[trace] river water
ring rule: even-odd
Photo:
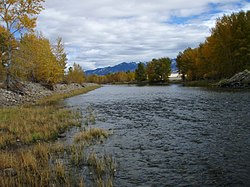
[[[203,88],[197,88],[183,87],[180,85],[172,85],[170,86],[147,86],[143,87],[131,86],[106,86],[91,92],[65,100],[66,105],[78,108],[84,112],[89,107],[93,108],[96,118],[96,127],[101,127],[114,132],[104,143],[93,148],[98,152],[103,152],[113,155],[117,163],[117,168],[114,181],[115,186],[126,186],[130,187],[135,186],[250,186],[250,91],[229,91],[211,90]]]

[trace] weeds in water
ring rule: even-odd
[[[76,134],[74,138],[74,142],[77,143],[81,142],[81,141],[86,143],[90,143],[94,141],[95,140],[100,140],[104,138],[106,138],[110,135],[109,134],[106,130],[98,128],[91,128],[85,131],[82,131]]]
[[[87,161],[90,166],[95,177],[96,185],[101,187],[103,186],[107,186],[111,187],[113,186],[113,182],[114,174],[116,170],[116,164],[112,156],[108,156],[106,155],[99,158],[98,157],[96,153],[90,153],[90,154]]]
[[[86,118],[85,122],[85,126],[94,125],[96,124],[96,120],[95,117],[96,119],[94,109],[90,106],[88,106],[86,110],[86,117],[84,118]]]
[[[84,151],[84,146],[73,145],[63,149],[62,149],[60,144],[52,144],[42,143],[13,152],[9,151],[2,151],[0,154],[0,186],[49,186],[84,186],[84,181],[83,176],[79,176],[74,168],[82,166],[88,166],[94,179],[94,186],[113,186],[113,180],[116,164],[113,158],[107,155],[99,157],[94,153],[90,153],[89,156],[85,156]],[[68,156],[64,157],[65,149]],[[71,158],[69,163],[67,158]]]
[[[59,182],[62,183],[62,184],[66,182],[66,174],[65,167],[62,161],[60,160],[56,160],[55,166],[55,170],[56,178],[61,181]]]
[[[69,148],[70,152],[70,158],[71,164],[75,166],[79,166],[83,164],[84,164],[85,159],[83,145],[73,145]]]

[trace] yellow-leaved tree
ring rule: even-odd
[[[85,81],[85,77],[84,72],[80,65],[75,63],[74,62],[73,67],[70,67],[68,73],[66,77],[66,82],[69,83],[76,83],[81,84]]]
[[[8,89],[12,78],[10,68],[11,70],[13,56],[13,52],[16,48],[16,47],[12,45],[12,41],[16,34],[31,31],[36,25],[37,16],[43,9],[42,2],[43,4],[44,0],[1,0],[0,3],[0,23],[7,32],[6,45],[6,61],[2,61],[2,65],[3,65],[6,71],[6,81],[7,87]]]
[[[65,51],[63,42],[61,37],[57,38],[57,40],[56,44],[53,48],[53,54],[55,55],[56,59],[56,60],[58,64],[61,68],[61,72],[60,73],[63,80],[64,76],[64,75],[67,63],[67,55]]]
[[[11,69],[11,73],[19,77],[23,77],[31,81],[35,82],[39,82],[48,85],[52,86],[54,84],[59,82],[63,80],[62,73],[65,67],[60,66],[57,61],[56,58],[52,52],[52,48],[48,39],[47,39],[41,35],[36,35],[33,33],[29,34],[25,34],[22,38],[20,42],[19,50],[17,50],[14,54],[15,59],[13,65]]]

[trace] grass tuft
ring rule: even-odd
[[[91,128],[85,131],[82,131],[76,134],[74,138],[74,142],[77,143],[81,142],[81,141],[86,143],[90,143],[94,141],[94,140],[98,140],[106,138],[110,135],[109,134],[106,130],[98,128]]]

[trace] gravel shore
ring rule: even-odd
[[[54,86],[54,91],[50,90],[38,83],[24,82],[25,88],[25,93],[24,95],[20,95],[11,91],[9,91],[5,89],[0,88],[0,107],[15,106],[21,105],[24,104],[35,104],[36,101],[47,96],[49,96],[53,94],[61,94],[70,92],[70,91],[82,88],[83,87],[92,86],[95,84],[87,83],[82,85],[78,84],[58,84]]]

